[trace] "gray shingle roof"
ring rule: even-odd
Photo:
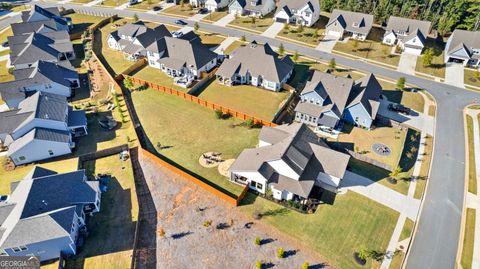
[[[259,140],[269,143],[272,145],[251,149],[247,149],[242,152],[230,168],[230,172],[237,172],[260,171],[270,171],[263,166],[270,161],[282,159],[292,169],[301,176],[297,182],[290,181],[296,179],[288,179],[276,172],[268,173],[267,178],[275,184],[283,186],[283,188],[297,191],[297,195],[304,195],[309,193],[308,186],[314,186],[308,181],[315,181],[319,171],[339,178],[343,178],[350,156],[331,149],[312,132],[306,125],[299,123],[294,123],[289,125],[282,125],[275,128],[267,127],[263,127],[260,133]]]
[[[290,17],[292,14],[291,10],[298,10],[308,5],[311,11],[311,12],[315,12],[314,7],[310,0],[281,0],[278,5],[277,13],[283,9]]]
[[[326,26],[327,28],[331,24],[337,21],[341,24],[344,29],[350,32],[354,32],[358,33],[367,34],[369,33],[373,25],[373,15],[361,13],[342,10],[334,9]],[[358,26],[354,26],[355,23]]]
[[[6,112],[0,112],[0,134],[10,134],[16,130],[20,124],[21,124],[26,120],[34,115],[34,112],[29,111],[27,112],[22,112],[18,109],[14,109],[16,110],[4,111]]]
[[[422,38],[426,38],[430,32],[431,26],[431,21],[425,21],[412,19],[393,16],[390,16],[387,23],[386,30],[386,34],[393,31],[395,33],[401,32],[406,33],[403,35],[410,35],[418,30],[422,34]]]
[[[216,74],[223,77],[231,77],[236,74],[245,75],[248,71],[253,77],[261,76],[265,79],[274,82],[279,83],[294,69],[294,64],[288,56],[281,58],[279,56],[268,44],[263,45],[253,42],[248,45],[238,48],[232,53],[231,58],[224,61],[218,70]]]
[[[369,74],[364,77],[355,81],[355,85],[352,92],[351,96],[349,97],[348,108],[358,103],[362,103],[364,107],[370,115],[372,119],[375,119],[380,105],[379,100],[382,93],[382,88],[375,76],[373,74]]]
[[[34,5],[34,6],[31,10],[22,12],[21,17],[23,22],[28,22],[35,21],[37,20],[34,20],[36,12],[44,16],[49,19],[53,19],[56,23],[64,25],[68,25],[68,19],[66,18],[61,17],[60,10],[56,7],[43,8],[43,7],[36,5]]]
[[[245,2],[244,9],[250,11],[261,11],[265,6],[268,2],[274,2],[274,0],[246,0]],[[255,3],[255,5],[253,4],[251,3]]]
[[[456,51],[461,48],[465,48],[471,58],[473,54],[473,49],[480,49],[480,31],[470,31],[458,29],[455,29],[450,38],[448,43],[447,53],[450,54]]]
[[[54,20],[50,19],[50,20],[41,21],[29,22],[15,23],[11,24],[12,31],[14,35],[21,35],[29,33],[45,31],[58,31],[57,26]]]

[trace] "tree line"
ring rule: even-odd
[[[480,30],[480,0],[320,0],[322,11],[330,12],[335,8],[364,13],[373,15],[376,23],[385,24],[390,16],[396,16],[414,19],[431,21],[433,29],[436,29],[440,35],[444,35],[456,29],[464,29],[473,31]]]

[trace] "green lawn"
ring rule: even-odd
[[[10,26],[6,28],[5,27],[2,31],[1,29],[0,36],[0,44],[2,44],[7,41],[7,37],[12,36],[13,36],[13,32]]]
[[[261,221],[271,225],[279,230],[303,243],[324,257],[337,268],[366,268],[379,267],[379,263],[368,261],[365,267],[358,265],[353,258],[353,253],[362,246],[379,251],[385,251],[395,226],[399,214],[391,209],[353,192],[342,195],[337,195],[332,206],[326,203],[321,205],[314,214],[305,215],[285,208],[277,204],[255,196],[249,193],[243,201],[246,205],[239,207],[243,211],[251,215],[256,210],[263,214]]]
[[[33,164],[24,165],[16,167],[13,171],[5,171],[3,164],[6,157],[0,157],[0,194],[10,194],[10,183],[16,181],[22,180],[25,175],[29,173],[35,166],[40,166],[47,169],[53,170],[60,173],[73,171],[77,169],[78,162],[78,158],[71,157],[56,161],[48,161],[37,165]]]
[[[224,54],[230,54],[235,51],[235,50],[241,46],[245,46],[246,43],[245,43],[241,41],[235,41],[227,47],[224,51]]]
[[[475,86],[480,87],[480,70],[475,70],[465,68],[464,73],[464,83],[466,84]]]
[[[371,60],[376,61],[395,66],[398,66],[400,56],[391,54],[392,47],[385,45],[380,42],[376,42],[371,40],[362,41],[350,40],[345,43],[341,42],[337,42],[334,48],[334,50],[349,54],[351,54],[361,58],[365,58]]]
[[[222,153],[222,159],[236,158],[244,148],[253,148],[258,142],[259,128],[249,129],[241,125],[241,121],[233,118],[222,120],[216,119],[214,111],[178,97],[149,89],[142,91],[136,91],[132,93],[132,99],[141,122],[150,141],[149,150],[167,158],[203,178],[207,181],[219,186],[235,195],[239,194],[243,188],[230,182],[218,173],[217,168],[204,168],[197,162],[203,153],[213,151]],[[159,145],[164,149],[159,149]]]
[[[85,163],[84,167],[89,174],[107,173],[112,175],[107,192],[102,194],[101,207],[100,211],[90,218],[88,225],[89,234],[85,245],[77,255],[72,259],[67,261],[67,268],[126,268],[130,267],[132,257],[131,257],[134,239],[134,233],[139,211],[135,188],[132,166],[130,160],[123,162],[119,159],[117,155],[112,156]]]
[[[146,0],[139,3],[135,4],[129,7],[130,8],[134,9],[151,10],[154,6],[158,5],[161,1],[162,0]]]
[[[422,162],[420,171],[419,175],[420,179],[416,181],[416,186],[414,196],[415,199],[421,199],[425,190],[428,178],[430,167],[432,155],[433,147],[433,140],[432,136],[428,135],[425,141],[426,144],[424,148],[424,155],[422,158]]]
[[[392,260],[389,268],[392,269],[401,269],[402,262],[405,256],[405,253],[403,252],[399,252],[395,254]]]
[[[199,96],[201,98],[233,109],[265,120],[271,121],[278,110],[289,95],[289,92],[284,90],[280,92],[274,92],[248,85],[225,86],[219,83],[216,79],[207,86]]]
[[[149,66],[145,66],[145,67],[136,70],[132,73],[130,75],[137,78],[150,82],[166,87],[174,89],[181,91],[187,91],[190,89],[183,88],[175,84],[172,78],[167,75],[162,71],[159,69],[154,68]]]
[[[93,1],[95,0],[74,0],[70,2],[75,3],[85,4]]]
[[[399,241],[402,241],[410,237],[411,237],[414,226],[414,221],[408,218],[406,218],[406,220],[400,236]]]
[[[308,45],[316,46],[322,39],[322,36],[318,33],[320,33],[319,29],[316,26],[312,27],[303,27],[302,31],[301,28],[295,26],[289,25],[289,29],[284,29],[276,36],[282,38],[287,38],[296,42],[304,43]],[[317,32],[317,37],[315,37],[315,32]]]
[[[467,126],[468,138],[468,162],[469,172],[468,191],[474,194],[477,194],[477,190],[476,171],[475,162],[474,141],[473,120],[472,116],[466,115]]]
[[[267,28],[273,24],[273,19],[272,15],[270,15],[263,18],[255,18],[255,23],[253,23],[253,21],[251,17],[242,17],[240,16],[235,19],[231,22],[228,25],[241,27],[248,29],[248,31],[259,33],[263,33]]]
[[[134,62],[125,59],[123,53],[109,48],[107,42],[108,34],[116,30],[117,29],[111,26],[114,24],[107,24],[98,31],[95,32],[96,35],[95,38],[101,38],[102,42],[95,42],[95,46],[94,48],[97,52],[100,51],[104,58],[107,64],[110,68],[115,74],[119,74],[130,66],[134,64]],[[113,23],[121,25],[124,22],[131,22],[131,20],[124,19],[117,21]]]
[[[211,48],[215,47],[222,43],[226,38],[220,34],[203,32],[197,31],[197,33],[202,42],[202,43]]]
[[[434,56],[432,60],[432,64],[428,66],[423,66],[423,56],[417,58],[416,71],[443,78],[445,77],[444,47],[444,43],[438,41],[428,40],[424,49],[431,48],[434,50]]]
[[[73,13],[66,16],[71,18],[74,25],[74,27],[72,31],[72,33],[84,32],[88,27],[106,18],[102,17],[89,15],[77,13]]]
[[[227,15],[228,15],[228,11],[215,11],[210,13],[200,21],[205,22],[215,22],[221,19]]]
[[[7,60],[3,61],[0,61],[0,82],[5,82],[14,80],[14,76],[8,72],[8,70],[6,66],[7,62]]]
[[[393,87],[388,88],[381,93],[387,97],[389,101],[399,103],[417,111],[421,113],[425,112],[424,111],[424,105],[425,101],[423,97],[420,93],[416,92],[412,92],[402,91],[394,89],[394,85],[392,85]]]
[[[173,6],[163,10],[162,11],[161,13],[165,13],[178,16],[185,17],[190,17],[196,14],[197,12],[194,10],[189,8],[188,5],[184,5],[184,7],[183,7],[180,5],[177,5]]]
[[[472,267],[473,254],[474,242],[475,231],[476,219],[475,215],[476,213],[475,209],[467,208],[466,213],[465,231],[464,236],[463,247],[462,251],[461,264],[463,269],[471,269]]]
[[[105,0],[101,2],[96,6],[105,7],[114,7],[119,6],[127,2],[129,0]]]

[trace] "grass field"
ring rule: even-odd
[[[395,254],[390,264],[390,269],[401,269],[402,262],[405,256],[405,254],[404,252],[400,252]]]
[[[466,213],[465,231],[464,236],[463,246],[461,260],[461,264],[463,269],[471,269],[472,267],[473,254],[474,242],[475,231],[476,219],[475,215],[476,213],[475,209],[467,208]]]
[[[216,12],[211,12],[205,17],[200,21],[204,22],[215,22],[221,19],[227,15],[228,13],[228,11],[214,11]]]
[[[469,177],[468,184],[468,191],[474,194],[477,194],[477,188],[476,171],[475,162],[474,141],[473,120],[473,119],[470,115],[466,115],[467,128],[468,138],[468,165],[469,169],[468,173],[469,173],[468,179]]]
[[[277,36],[277,37],[281,37],[290,39],[299,42],[304,43],[315,46],[319,43],[322,38],[322,36],[318,33],[320,33],[319,29],[316,27],[305,27],[304,26],[303,31],[298,27],[289,25],[289,29],[285,29],[281,30]],[[315,31],[317,34],[316,38],[315,36]]]
[[[85,4],[94,1],[92,0],[74,0],[70,2],[75,3]]]
[[[5,82],[14,80],[14,76],[8,72],[8,69],[6,65],[7,65],[7,61],[0,61],[0,82]]]
[[[342,195],[337,195],[332,205],[326,204],[321,205],[314,214],[307,215],[295,212],[270,201],[248,194],[244,200],[245,205],[239,208],[250,215],[255,211],[261,212],[263,216],[261,220],[300,241],[323,256],[337,268],[377,268],[380,264],[376,262],[368,261],[365,267],[358,265],[353,258],[353,253],[362,246],[381,251],[385,251],[395,226],[399,213],[353,192]]]
[[[158,5],[161,1],[162,0],[145,0],[147,1],[143,1],[140,3],[135,4],[129,7],[130,8],[134,9],[151,10],[154,6]]]
[[[98,268],[128,268],[131,263],[134,238],[135,225],[138,220],[138,203],[136,195],[133,172],[130,160],[123,162],[119,159],[117,155],[112,156],[85,163],[84,167],[89,174],[106,173],[111,174],[112,178],[108,184],[108,191],[102,194],[101,207],[100,211],[90,218],[88,225],[89,234],[86,240],[86,244],[78,254],[71,260],[67,260],[67,268]]]
[[[203,153],[213,151],[222,153],[222,159],[236,158],[243,149],[255,147],[258,141],[259,128],[250,129],[239,125],[243,122],[233,118],[222,120],[216,119],[214,111],[193,103],[186,101],[179,97],[174,96],[148,89],[144,91],[137,91],[131,94],[138,115],[151,144],[149,150],[167,158],[194,173],[230,192],[236,196],[241,192],[242,187],[232,183],[218,173],[217,168],[204,168],[197,162]]]
[[[232,21],[227,25],[242,27],[247,29],[252,32],[263,33],[267,28],[273,24],[273,18],[271,15],[263,18],[255,18],[255,23],[251,23],[253,22],[252,18],[248,17],[242,17],[240,16]]]
[[[402,230],[399,240],[400,241],[404,240],[410,237],[411,237],[414,225],[414,221],[408,218],[406,218],[403,229]]]
[[[13,32],[10,26],[6,28],[4,28],[4,29],[0,31],[0,44],[2,44],[7,41],[7,37],[12,36],[13,36]]]
[[[114,7],[119,6],[127,2],[129,0],[104,0],[97,5],[97,6],[104,7]]]
[[[148,66],[143,67],[143,68],[136,70],[132,73],[130,75],[140,79],[160,85],[166,87],[174,89],[181,91],[185,91],[185,92],[189,90],[188,88],[183,88],[175,84],[172,78],[166,75],[165,73],[158,69]]]
[[[445,44],[438,41],[428,40],[427,38],[425,49],[430,48],[434,49],[434,56],[432,60],[432,64],[428,66],[423,65],[423,56],[417,58],[416,71],[443,78],[445,77],[445,69],[444,50]]]
[[[464,83],[470,85],[477,86],[475,87],[480,87],[480,70],[476,70],[476,71],[469,69],[465,68],[464,73]]]
[[[185,4],[183,8],[181,5],[175,5],[173,6],[163,10],[161,13],[165,13],[183,17],[190,17],[196,14],[196,11],[192,9],[191,9],[186,5]]]
[[[337,42],[334,48],[334,50],[349,54],[351,54],[361,58],[366,58],[370,60],[377,61],[397,67],[401,56],[391,54],[392,47],[382,44],[382,43],[369,40],[363,41],[350,40],[345,43],[341,42]]]
[[[77,169],[78,162],[78,158],[66,158],[61,160],[53,161],[45,160],[47,161],[36,165],[32,164],[19,166],[11,171],[4,171],[3,163],[6,157],[0,157],[0,194],[10,194],[10,183],[21,180],[36,166],[38,166],[55,171],[60,173],[73,171]]]
[[[230,54],[235,51],[235,50],[241,46],[245,46],[247,44],[241,41],[235,41],[227,47],[224,51],[224,54]]]
[[[416,186],[414,196],[415,199],[421,199],[422,196],[425,190],[428,178],[430,167],[431,160],[432,156],[433,146],[433,140],[432,136],[428,135],[425,140],[424,154],[422,158],[422,162],[420,171],[419,175],[420,179],[416,181]]]
[[[74,13],[66,16],[71,18],[74,25],[74,29],[70,32],[73,33],[84,32],[88,27],[106,18],[104,17],[94,16],[83,14],[78,13]]]
[[[235,110],[260,118],[266,120],[271,121],[278,110],[289,95],[289,92],[284,90],[280,92],[274,92],[248,85],[225,86],[219,83],[216,79],[208,85],[199,96],[200,98],[219,104],[224,105]]]

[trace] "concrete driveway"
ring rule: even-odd
[[[380,100],[380,107],[378,113],[380,115],[387,118],[422,131],[430,135],[433,135],[435,123],[435,119],[432,116],[412,110],[412,115],[406,115],[395,112],[388,109],[388,104],[393,103],[386,100]]]
[[[464,88],[464,67],[462,64],[458,63],[447,63],[446,65],[445,78],[445,82],[453,86]]]
[[[219,54],[222,53],[223,55],[223,51],[227,48],[234,42],[240,39],[236,37],[229,37],[225,39],[219,46],[214,49],[214,52]]]
[[[412,54],[403,52],[405,53],[402,53],[400,59],[397,69],[397,71],[405,73],[411,75],[415,75],[415,71],[417,60],[417,55]]]
[[[235,16],[232,14],[227,14],[226,16],[217,21],[213,23],[213,25],[222,26],[224,27],[225,26],[235,19]]]
[[[284,24],[279,22],[275,22],[266,30],[260,35],[272,38],[275,38],[279,32],[283,29],[284,25]]]
[[[189,18],[190,20],[198,22],[202,20],[200,19],[202,19],[209,15],[209,13],[204,13],[206,14],[196,14]]]
[[[333,49],[335,45],[338,40],[338,37],[334,36],[326,35],[320,42],[317,46],[316,49],[317,50],[329,53],[332,52]]]

